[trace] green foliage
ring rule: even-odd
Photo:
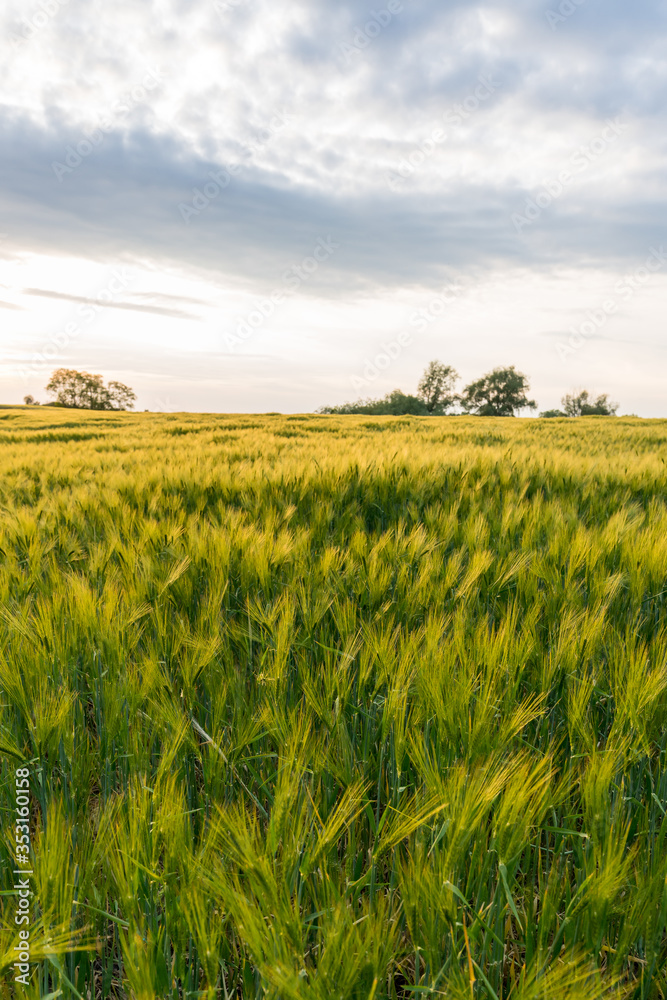
[[[358,414],[381,415],[429,415],[428,404],[419,396],[404,394],[400,389],[395,389],[380,399],[359,400],[334,406],[320,408],[317,412],[323,414]]]
[[[594,399],[586,389],[576,393],[566,394],[561,401],[566,416],[573,417],[591,415],[615,415],[620,404],[611,402],[607,394],[602,394]]]
[[[440,414],[448,412],[457,402],[457,397],[454,392],[454,386],[459,376],[453,367],[434,360],[429,363],[418,385],[418,395],[423,401],[429,414]]]
[[[417,396],[403,393],[400,389],[395,389],[380,399],[369,399],[343,403],[339,405],[321,407],[317,412],[323,414],[413,415],[438,415],[447,413],[459,399],[453,392],[454,385],[459,376],[453,368],[436,361],[431,361],[425,370],[418,386]]]
[[[524,408],[537,409],[536,402],[527,398],[526,393],[529,388],[528,378],[516,370],[514,365],[506,368],[498,367],[467,386],[460,398],[461,407],[467,412],[483,416],[513,416]]]
[[[101,376],[75,370],[61,368],[53,372],[45,391],[56,397],[55,402],[62,406],[70,408],[101,410],[124,410],[133,408],[136,397],[135,392],[121,382],[111,381],[106,387]]]
[[[12,998],[15,936],[11,835],[15,767],[26,761],[31,774],[34,911],[30,997],[243,1000],[391,1000],[424,996],[490,1000],[660,1000],[667,995],[667,421],[539,422],[471,417],[411,420],[392,417],[154,415],[17,407],[0,413],[0,722],[2,837],[0,841],[0,993]]]

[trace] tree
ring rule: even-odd
[[[50,380],[46,387],[48,393],[56,396],[56,401],[65,407],[95,409],[101,409],[104,400],[102,395],[103,383],[101,376],[62,368],[53,372]]]
[[[464,410],[484,416],[513,416],[524,408],[537,409],[536,401],[527,399],[526,393],[529,389],[528,378],[513,366],[506,368],[498,367],[467,386],[459,400]]]
[[[600,394],[595,400],[587,390],[580,391],[567,394],[562,398],[561,403],[568,417],[574,417],[586,415],[615,415],[620,404],[609,401],[608,394]]]
[[[403,393],[400,389],[396,389],[386,395],[380,403],[382,412],[397,415],[425,415],[428,411],[426,405],[422,399],[417,396]]]
[[[418,385],[417,395],[425,403],[427,411],[431,414],[443,414],[457,402],[457,397],[452,390],[459,376],[455,369],[436,360],[432,360],[428,365]]]
[[[137,398],[135,393],[127,386],[117,381],[110,381],[108,385],[108,392],[112,404],[111,409],[124,410],[132,409]]]
[[[58,404],[67,407],[100,410],[123,410],[133,408],[136,396],[132,389],[119,382],[112,381],[105,387],[102,376],[70,369],[61,368],[53,372],[45,391],[55,396]]]
[[[538,415],[542,418],[550,418],[565,417],[568,415],[566,413],[560,410],[556,409],[551,409],[542,412]]]
[[[35,399],[32,395],[29,394],[25,396],[23,401],[26,406],[33,406],[40,405],[39,401]]]
[[[395,389],[382,398],[378,399],[361,399],[355,402],[348,402],[338,405],[321,407],[316,412],[324,414],[357,414],[380,415],[428,415],[428,411],[423,400],[416,396],[403,393],[400,389]]]

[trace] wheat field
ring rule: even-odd
[[[559,420],[101,413],[16,407],[0,409],[0,737],[2,792],[0,978],[4,997],[327,1000],[444,997],[454,1000],[579,1000],[667,998],[667,422],[614,417]],[[16,984],[15,771],[30,773],[30,985]]]

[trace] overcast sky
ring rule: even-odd
[[[44,387],[54,367],[78,367],[129,383],[139,392],[139,409],[297,412],[399,388],[412,392],[429,359],[453,364],[466,382],[499,364],[513,364],[528,374],[540,408],[557,406],[562,393],[578,386],[611,393],[625,413],[666,417],[667,209],[666,205],[667,7],[656,0],[504,0],[482,4],[444,0],[289,0],[117,0],[112,4],[82,0],[5,0],[0,17],[0,348],[0,402],[19,402],[27,392],[46,401]]]

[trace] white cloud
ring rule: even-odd
[[[667,242],[663,124],[667,79],[664,61],[665,13],[656,0],[641,0],[635,6],[588,0],[552,32],[546,2],[500,0],[481,4],[402,0],[370,30],[373,14],[389,3],[241,0],[217,11],[214,1],[159,0],[94,7],[82,0],[7,1],[0,44],[0,125],[2,152],[0,292],[6,392],[20,398],[15,366],[51,338],[82,298],[94,297],[114,267],[134,267],[139,277],[115,308],[102,309],[67,356],[73,365],[129,370],[149,388],[173,376],[182,405],[198,408],[200,381],[237,386],[230,397],[244,409],[306,409],[324,402],[322,391],[346,394],[351,372],[410,311],[456,279],[467,293],[377,388],[410,387],[432,355],[459,365],[471,376],[502,361],[524,365],[545,405],[573,380],[554,363],[553,339],[564,324],[595,304],[599,289],[642,260],[651,245]],[[577,384],[598,377],[630,409],[659,412],[663,396],[650,379],[663,360],[664,283],[658,278],[650,290],[577,353]],[[342,244],[340,251],[266,322],[243,358],[225,359],[224,337],[317,241],[330,235]],[[600,136],[610,118],[626,127],[577,173],[520,233],[511,218]],[[230,183],[186,226],[178,204],[190,203],[214,170],[237,165]],[[402,185],[391,188],[386,176],[422,148],[429,150]],[[492,95],[473,106],[480,75],[497,82]],[[26,287],[75,297],[61,300],[21,294]],[[57,175],[69,147],[81,162]],[[88,150],[84,132],[110,124]],[[266,377],[256,375],[262,356],[271,359]],[[427,145],[440,125],[446,137]],[[160,85],[144,87],[149,71]]]

